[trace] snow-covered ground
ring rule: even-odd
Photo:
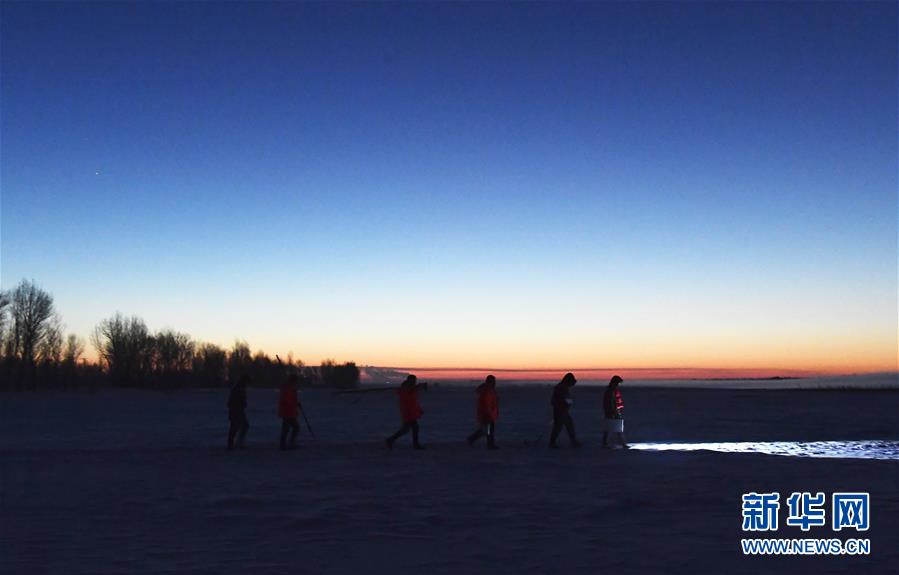
[[[303,430],[299,451],[277,450],[276,391],[250,389],[248,449],[226,452],[226,391],[55,393],[0,394],[0,573],[389,573],[393,574],[600,573],[845,573],[899,572],[899,461],[827,459],[700,451],[599,450],[601,388],[576,388],[574,417],[585,448],[550,450],[545,447],[550,416],[548,386],[500,387],[499,452],[465,446],[463,437],[473,429],[474,395],[471,389],[440,385],[423,393],[422,438],[428,450],[415,453],[405,437],[389,452],[382,439],[397,427],[396,396],[390,392],[337,396],[321,389],[302,393],[317,440]],[[761,391],[623,388],[630,442],[899,440],[899,393],[886,391]],[[863,534],[781,527],[777,537],[870,537],[873,551],[869,557],[744,557],[741,551],[741,494],[751,491],[825,491],[870,491],[872,528]]]

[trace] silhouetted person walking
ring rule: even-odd
[[[299,413],[299,402],[297,394],[297,389],[298,377],[295,373],[291,373],[285,382],[280,387],[278,413],[282,420],[280,439],[280,450],[293,449],[296,447],[296,438],[299,431],[298,415]],[[288,432],[290,433],[289,442],[288,441]]]
[[[391,450],[395,440],[411,430],[414,449],[424,449],[419,440],[419,428],[418,419],[423,415],[423,411],[419,403],[417,393],[419,387],[416,376],[409,374],[397,391],[399,398],[399,403],[400,413],[403,423],[402,427],[396,432],[385,440],[387,447]]]
[[[235,436],[237,439],[237,448],[243,448],[249,424],[245,411],[247,406],[247,399],[246,388],[250,379],[247,374],[242,374],[239,379],[231,388],[227,402],[230,423],[228,437],[228,442],[227,446],[229,450],[234,448]]]
[[[603,403],[604,413],[604,428],[602,448],[609,448],[608,436],[611,432],[617,434],[619,441],[623,448],[629,447],[625,440],[624,433],[624,422],[623,413],[624,405],[623,400],[619,386],[623,381],[620,376],[616,375],[611,378],[607,388],[604,393]]]
[[[570,396],[570,390],[576,383],[576,379],[574,375],[569,372],[563,378],[554,388],[552,396],[551,403],[553,410],[553,426],[549,442],[549,448],[557,448],[556,441],[563,427],[565,428],[569,436],[572,447],[581,447],[583,444],[576,439],[573,421],[570,414],[570,409],[573,402]]]
[[[468,436],[467,442],[470,447],[482,436],[486,433],[488,449],[497,449],[495,442],[495,427],[498,416],[498,399],[496,391],[496,378],[492,375],[488,375],[483,383],[477,387],[477,408],[476,415],[478,427],[473,433]]]

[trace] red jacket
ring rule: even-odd
[[[476,388],[478,394],[477,405],[477,419],[479,423],[490,423],[495,422],[498,418],[498,398],[495,388],[482,384]]]
[[[620,390],[617,386],[614,388],[607,388],[604,394],[604,414],[607,419],[614,419],[623,418],[623,412],[624,404],[622,395]]]
[[[423,411],[418,401],[417,392],[417,387],[413,386],[401,386],[397,391],[399,398],[399,402],[400,412],[403,422],[410,423],[418,420],[423,415]]]
[[[280,388],[278,411],[279,418],[296,418],[298,415],[298,401],[297,392],[295,386],[288,383],[283,383]]]

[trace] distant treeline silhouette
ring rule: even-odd
[[[117,313],[99,322],[90,336],[90,342],[97,351],[97,362],[85,360],[85,341],[75,334],[66,334],[62,318],[55,308],[52,295],[31,281],[23,280],[14,288],[0,293],[0,390],[97,388],[107,386],[167,389],[223,386],[243,373],[250,376],[255,387],[277,386],[290,371],[300,374],[305,384],[344,388],[359,386],[360,370],[353,362],[338,364],[332,360],[324,360],[319,367],[309,366],[289,355],[286,359],[272,358],[260,350],[253,353],[246,342],[237,340],[229,351],[213,343],[195,341],[189,334],[166,329],[152,333],[141,318]]]

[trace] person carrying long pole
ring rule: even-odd
[[[298,416],[301,408],[297,393],[298,377],[296,373],[290,373],[285,381],[280,386],[278,409],[278,414],[282,421],[280,440],[280,450],[296,449],[296,439],[299,429]]]
[[[478,426],[476,430],[467,437],[467,444],[471,447],[481,437],[486,433],[488,449],[494,450],[498,448],[495,443],[495,428],[499,413],[497,393],[496,392],[496,378],[492,375],[488,375],[484,383],[478,386],[476,390],[477,394],[476,417]]]
[[[412,434],[413,448],[417,450],[424,449],[419,440],[419,426],[418,421],[424,413],[419,403],[417,393],[419,388],[424,386],[424,384],[418,384],[416,376],[409,374],[397,391],[401,418],[403,423],[399,430],[385,440],[386,446],[392,450],[395,440],[411,430]]]

